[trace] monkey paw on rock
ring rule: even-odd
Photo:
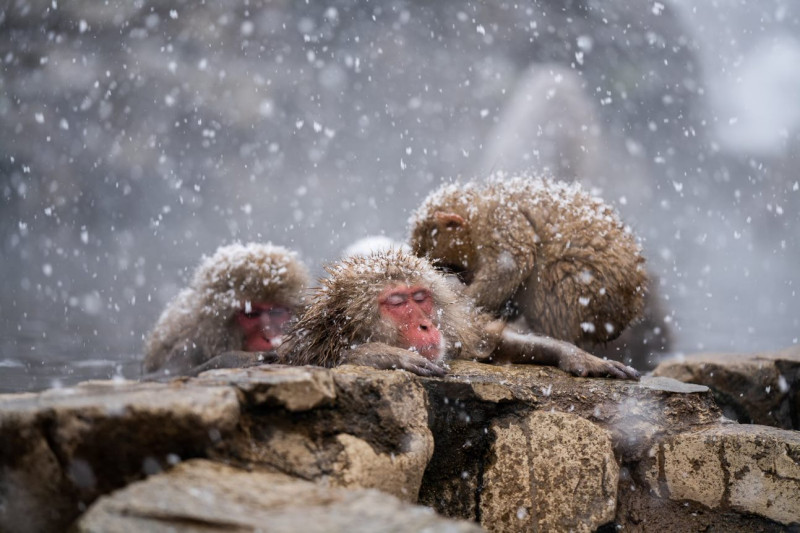
[[[640,377],[640,373],[631,367],[627,366],[620,362],[612,360],[601,359],[576,347],[564,356],[560,357],[558,363],[559,368],[573,375],[581,377],[608,377],[620,379],[629,379],[638,380]]]
[[[446,370],[442,365],[432,361],[415,352],[405,349],[378,342],[370,342],[358,346],[350,350],[345,357],[344,363],[357,365],[368,366],[378,369],[402,369],[424,377],[442,377],[446,374]]]

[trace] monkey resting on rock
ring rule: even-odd
[[[635,370],[616,361],[607,361],[591,355],[571,344],[540,335],[514,333],[507,328],[505,322],[477,312],[460,293],[453,290],[451,284],[424,259],[399,251],[391,250],[367,256],[352,256],[327,268],[329,274],[298,321],[291,326],[279,350],[283,362],[300,365],[310,364],[329,367],[348,363],[386,369],[404,369],[423,376],[442,376],[445,372],[443,362],[450,358],[471,359],[487,362],[531,363],[556,366],[577,376],[607,376],[624,379],[638,379],[639,375]]]
[[[484,183],[448,184],[431,193],[411,218],[411,246],[416,255],[427,258],[437,267],[456,273],[466,286],[464,290],[474,303],[495,316],[519,315],[523,320],[522,329],[574,343],[584,348],[615,339],[630,322],[641,317],[647,280],[641,248],[610,206],[584,192],[579,185],[523,176],[510,178],[498,173]]]
[[[188,287],[182,290],[163,312],[146,341],[143,371],[149,373],[158,371],[163,375],[194,375],[209,368],[242,366],[257,361],[268,361],[276,359],[276,349],[291,320],[298,314],[303,302],[303,292],[310,280],[308,272],[295,253],[279,246],[253,243],[245,245],[239,243],[221,247],[210,257],[205,257],[195,271]]]

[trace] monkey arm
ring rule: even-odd
[[[241,368],[263,364],[280,363],[281,361],[276,351],[259,352],[235,351],[225,352],[214,357],[202,364],[194,367],[188,371],[185,375],[195,376],[207,370],[226,368]]]
[[[538,239],[533,220],[518,209],[510,209],[506,204],[489,201],[483,204],[486,211],[484,221],[477,221],[471,226],[472,240],[475,246],[476,264],[467,267],[474,269],[471,281],[465,291],[476,303],[490,313],[497,313],[527,280],[535,268],[538,245]]]
[[[194,377],[205,371],[210,370],[224,368],[241,368],[263,364],[279,363],[280,359],[276,351],[261,352],[229,351],[218,355],[201,364],[187,369],[177,366],[167,366],[156,371],[144,374],[141,379],[144,381],[165,381],[177,377]]]
[[[446,374],[444,368],[416,353],[405,349],[378,342],[370,342],[358,346],[347,351],[340,364],[349,364],[373,367],[379,369],[402,369],[424,377],[442,377]]]
[[[540,335],[530,333],[526,334],[521,334],[505,329],[500,334],[499,341],[491,357],[493,361],[499,362],[555,366],[573,375],[583,377],[610,377],[620,379],[639,379],[640,375],[636,370],[617,361],[601,359],[586,352],[571,343]]]
[[[479,306],[492,313],[500,311],[513,294],[515,289],[522,282],[515,280],[505,283],[505,280],[501,281],[500,277],[489,276],[483,273],[478,272],[473,283],[465,289],[465,293]]]
[[[476,271],[471,282],[465,289],[465,293],[478,305],[491,313],[499,312],[517,290],[528,278],[533,267],[532,259],[525,257],[525,252],[513,254],[507,251],[490,250],[486,248],[480,265]]]

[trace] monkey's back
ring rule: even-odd
[[[576,183],[569,184],[540,178],[494,178],[487,183],[482,201],[492,202],[494,214],[486,217],[485,222],[495,227],[507,228],[502,233],[510,248],[518,245],[523,235],[533,233],[532,270],[513,298],[533,331],[582,344],[605,342],[617,337],[626,326],[642,313],[646,276],[640,246],[628,228],[624,226],[613,209],[598,198],[591,196]],[[478,223],[474,231],[489,231]]]
[[[439,264],[462,269],[468,292],[476,304],[495,314],[518,308],[532,331],[583,345],[589,345],[612,340],[633,320],[641,315],[646,278],[640,246],[609,205],[587,193],[579,184],[527,176],[509,178],[498,173],[483,183],[447,184],[430,194],[411,218],[412,229],[411,240],[415,253],[427,256]],[[456,229],[441,225],[452,223]]]

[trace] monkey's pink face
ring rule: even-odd
[[[418,352],[422,356],[432,361],[438,361],[443,356],[442,335],[432,320],[434,309],[434,300],[429,290],[423,287],[417,286],[397,285],[388,287],[379,295],[378,300],[381,317],[396,328],[401,343],[400,347]]]
[[[236,322],[242,331],[243,335],[243,350],[252,352],[257,351],[267,351],[275,349],[280,345],[282,336],[285,332],[292,317],[292,312],[289,308],[268,303],[253,302],[248,310],[239,311],[236,316]]]

